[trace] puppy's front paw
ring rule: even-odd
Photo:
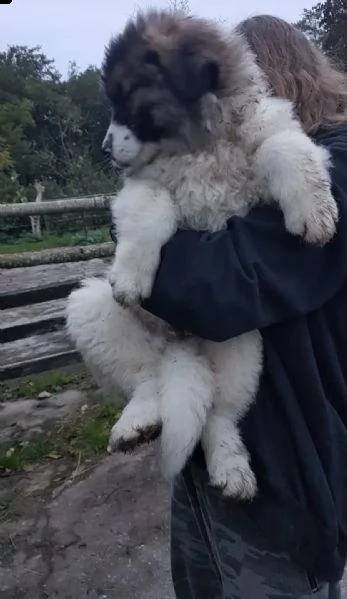
[[[336,202],[329,189],[326,183],[321,185],[314,183],[308,191],[303,190],[297,194],[295,200],[288,205],[285,215],[285,222],[287,230],[292,233],[303,237],[306,242],[322,246],[332,239],[336,231],[336,224],[338,220],[338,210]]]
[[[130,272],[115,266],[112,269],[109,275],[109,281],[111,286],[114,299],[123,307],[129,307],[139,303],[150,296],[153,277],[147,273],[140,273],[138,269],[136,272]]]

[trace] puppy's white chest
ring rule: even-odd
[[[217,230],[224,227],[228,218],[236,215],[243,216],[248,212],[253,195],[251,191],[253,187],[251,174],[252,170],[250,160],[241,147],[233,146],[226,142],[222,142],[214,148],[214,153],[203,153],[172,158],[161,163],[159,173],[157,170],[157,179],[169,189],[177,210],[178,218],[180,225],[195,229]]]

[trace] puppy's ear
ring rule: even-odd
[[[193,103],[197,101],[206,94],[214,91],[218,88],[219,74],[219,69],[217,61],[205,57],[193,51],[188,47],[183,46],[172,56],[169,67],[166,73],[170,87],[173,92],[178,99],[186,103]]]

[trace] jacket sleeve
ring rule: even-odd
[[[291,235],[285,231],[282,214],[274,208],[263,207],[253,210],[247,217],[230,219],[227,230],[212,234],[193,231],[179,231],[163,249],[162,259],[151,296],[143,305],[146,309],[169,323],[176,328],[213,341],[223,341],[255,329],[261,329],[284,320],[316,310],[333,297],[346,280],[347,272],[347,141],[334,137],[331,142],[327,141],[325,145],[330,149],[334,166],[332,170],[333,192],[339,204],[340,216],[337,233],[332,241],[323,248],[314,247]]]

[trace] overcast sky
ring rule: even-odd
[[[11,5],[0,5],[0,21],[1,33],[0,50],[4,49],[10,44],[34,46],[40,45],[48,56],[55,59],[59,72],[66,73],[69,61],[76,61],[79,67],[84,68],[90,64],[100,65],[104,47],[111,35],[120,31],[128,18],[139,8],[168,6],[167,0],[87,0],[13,0]],[[305,7],[310,8],[316,2],[308,0],[229,0],[190,0],[190,6],[193,13],[209,18],[221,18],[232,24],[254,14],[265,13],[277,15],[291,21],[297,20]]]

